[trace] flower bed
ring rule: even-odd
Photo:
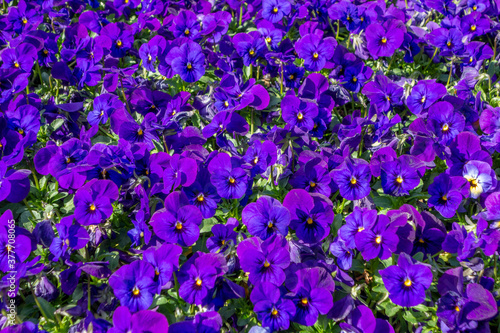
[[[499,331],[500,164],[499,2],[487,0],[334,1],[330,0],[196,0],[176,1],[154,0],[11,0],[0,9],[1,40],[0,154],[0,240],[1,300],[0,333],[54,332],[173,333],[196,332],[346,332],[350,333],[423,332],[495,332]]]

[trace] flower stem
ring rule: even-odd
[[[426,67],[424,69],[424,73],[430,65],[437,54],[438,50],[438,48],[435,48],[435,49],[434,53]]]
[[[451,62],[450,65],[450,69],[448,78],[447,83],[446,87],[447,86],[448,87],[450,83],[450,81],[452,74],[453,66],[453,62]]]

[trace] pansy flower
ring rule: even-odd
[[[312,159],[303,165],[291,178],[289,182],[294,188],[302,188],[311,193],[318,193],[329,197],[331,193],[330,183],[332,182],[327,166],[326,162],[323,161],[318,157]]]
[[[179,268],[179,258],[182,252],[182,248],[177,245],[167,243],[163,243],[161,246],[148,248],[143,254],[144,261],[148,262],[153,266],[155,274],[154,276],[154,280],[157,284],[157,294],[161,293],[161,289],[166,286],[168,282],[172,279],[173,273],[175,271]]]
[[[347,159],[338,167],[331,171],[332,178],[339,188],[340,194],[342,197],[348,200],[358,200],[367,196],[370,192],[370,187],[371,173],[369,165],[365,160],[359,159]]]
[[[375,317],[371,309],[364,305],[358,305],[355,309],[351,311],[346,319],[346,323],[340,323],[340,327],[343,333],[383,333],[381,332],[390,333],[395,333],[394,329],[391,325],[387,320],[380,319]]]
[[[304,36],[295,43],[295,50],[300,58],[304,59],[304,66],[306,70],[313,71],[319,71],[324,68],[327,62],[332,58],[337,42],[336,40],[330,37],[322,39],[320,36],[311,33]]]
[[[176,191],[169,194],[165,200],[165,208],[156,211],[153,215],[150,222],[156,235],[167,242],[176,243],[182,246],[191,246],[198,240],[200,232],[199,227],[203,219],[200,210],[196,207],[190,204],[186,196],[181,192]]]
[[[490,165],[482,161],[474,160],[465,164],[463,171],[463,177],[469,182],[470,186],[470,196],[476,200],[482,193],[487,193],[494,184],[496,184],[496,179],[492,178],[492,174],[494,174],[491,169]]]
[[[404,38],[404,34],[406,31],[404,24],[398,20],[388,20],[382,25],[378,23],[371,23],[366,29],[366,33],[367,47],[371,54],[375,59],[379,57],[390,57],[394,54],[395,50],[399,48],[403,42]]]
[[[452,218],[455,214],[463,198],[468,195],[467,181],[464,177],[456,176],[450,176],[445,173],[443,173],[433,179],[433,183],[429,185],[428,192],[431,196],[428,200],[429,207],[433,207],[446,218]]]
[[[175,38],[185,37],[191,39],[196,39],[199,37],[200,29],[200,25],[197,19],[196,14],[191,11],[187,10],[183,10],[173,19],[172,24],[169,28],[171,30]]]
[[[290,227],[294,229],[298,238],[308,244],[313,244],[321,241],[329,234],[330,226],[333,221],[334,216],[333,211],[333,204],[326,196],[316,193],[309,193],[302,189],[293,189],[286,196],[283,203],[290,213],[291,217]]]
[[[256,64],[258,58],[263,56],[267,50],[266,42],[262,39],[258,31],[254,31],[249,33],[240,33],[236,34],[233,38],[233,43],[235,48],[237,52],[243,60],[243,64],[246,66],[250,66],[252,64]]]
[[[106,93],[95,97],[93,104],[93,110],[88,113],[87,117],[88,123],[92,126],[99,124],[105,124],[112,113],[117,109],[123,107],[123,104],[116,95]]]
[[[183,81],[190,83],[198,81],[205,73],[205,58],[200,45],[192,41],[188,40],[186,43],[182,43],[180,47],[175,47],[170,50],[166,57],[166,61],[171,67],[174,73],[179,75]]]
[[[208,166],[208,170],[211,175],[211,183],[215,186],[220,197],[228,199],[239,199],[244,195],[247,189],[248,176],[246,171],[241,166],[241,159],[235,157],[231,157],[226,153],[220,153],[211,160]]]
[[[399,238],[397,234],[396,235],[397,228],[386,215],[378,215],[376,220],[372,221],[372,225],[368,228],[364,229],[355,235],[355,243],[356,247],[361,253],[364,260],[370,260],[378,257],[382,260],[389,258],[397,249]]]
[[[134,220],[132,221],[134,228],[128,231],[127,234],[130,238],[132,242],[132,246],[137,246],[141,245],[142,239],[146,245],[150,242],[152,234],[145,220],[145,215],[143,210],[139,210],[136,215]]]
[[[291,3],[287,0],[262,0],[262,17],[267,20],[273,23],[279,22],[282,18],[290,13],[291,9]]]
[[[168,328],[168,322],[166,318],[163,314],[149,310],[142,310],[132,314],[127,306],[120,306],[113,312],[113,327],[108,330],[109,333],[147,332],[154,333],[165,332]]]
[[[53,261],[58,261],[60,257],[65,255],[69,249],[77,250],[82,248],[86,246],[90,239],[87,230],[83,227],[75,223],[74,222],[74,216],[73,215],[62,218],[60,222],[55,226],[58,232],[59,237],[54,238],[50,247],[50,251],[54,256]]]
[[[117,200],[119,195],[118,188],[115,183],[109,180],[100,180],[94,179],[78,190],[74,197],[74,203],[75,207],[74,216],[77,222],[83,225],[95,225],[110,217],[113,211],[112,203]]]
[[[411,92],[406,100],[406,104],[411,112],[414,114],[419,114],[423,111],[427,109],[433,104],[441,98],[446,95],[447,91],[445,85],[435,82],[435,80],[421,80],[413,87]]]
[[[152,265],[145,261],[141,260],[136,260],[130,264],[120,267],[109,279],[109,284],[118,300],[120,301],[121,305],[126,306],[132,312],[148,309],[153,302],[153,298],[156,291],[157,285],[154,279],[155,274]]]
[[[245,272],[249,272],[249,281],[254,284],[257,285],[265,281],[269,282],[277,286],[281,286],[285,280],[286,276],[284,271],[290,264],[289,242],[280,234],[275,234],[263,241],[256,237],[246,239],[238,245],[237,252],[241,267]]]
[[[377,216],[377,211],[375,210],[363,209],[358,206],[355,206],[352,213],[345,217],[345,224],[340,228],[338,232],[339,238],[345,242],[348,248],[355,248],[355,238],[356,234],[362,231],[371,227],[372,223],[376,220]]]
[[[318,107],[313,103],[303,101],[297,97],[292,95],[286,95],[281,102],[281,106],[283,119],[286,123],[291,125],[300,127],[310,131],[314,128],[314,119],[318,114]]]
[[[378,112],[385,112],[389,111],[392,107],[397,106],[402,104],[402,98],[404,93],[404,89],[397,84],[392,81],[384,75],[379,74],[375,76],[374,80],[367,83],[362,89],[362,93],[366,95],[372,104],[373,108],[374,106]]]
[[[206,244],[207,248],[211,253],[224,252],[230,245],[235,246],[237,242],[236,238],[238,233],[233,230],[239,225],[238,219],[233,218],[229,218],[226,222],[226,224],[215,224],[211,229],[213,236],[208,238]]]
[[[391,266],[379,271],[385,285],[389,293],[389,297],[393,303],[405,307],[412,307],[423,303],[425,299],[425,293],[432,283],[433,277],[431,269],[426,265],[417,262],[404,252],[399,257],[397,266],[395,265]]]
[[[384,193],[399,196],[408,195],[410,191],[417,187],[421,181],[416,168],[411,165],[407,158],[402,157],[396,160],[385,162],[381,164],[381,176],[382,188],[384,189]]]
[[[260,237],[263,241],[274,234],[279,233],[285,236],[288,234],[288,226],[290,222],[290,212],[277,200],[268,196],[261,196],[256,202],[248,204],[243,210],[242,215],[242,221],[247,227],[248,231],[251,235]]]
[[[465,118],[462,114],[455,112],[453,107],[450,103],[442,101],[444,102],[438,102],[432,105],[429,109],[429,114],[427,126],[429,130],[435,134],[440,144],[445,145],[449,145],[454,138],[465,128]]]
[[[280,291],[280,289],[270,282],[262,282],[255,287],[250,295],[250,299],[254,305],[254,310],[258,318],[262,323],[263,327],[269,327],[270,331],[285,330],[289,328],[291,318],[293,317],[296,311],[294,303],[291,300],[284,298]]]

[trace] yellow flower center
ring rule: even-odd
[[[357,179],[353,176],[352,178],[351,176],[350,182],[352,185],[356,185],[357,183]]]
[[[319,58],[319,54],[316,52],[314,52],[313,57],[314,59],[318,59]]]
[[[449,40],[447,43],[448,48],[449,47],[453,46],[452,45],[452,44]]]
[[[471,31],[475,31],[476,29],[476,25],[472,25],[470,28]]]
[[[271,311],[272,316],[277,316],[278,314],[278,310],[275,308],[273,308],[272,313]]]
[[[145,237],[144,236],[144,232],[141,232],[140,235],[141,238]]]
[[[306,223],[310,225],[313,224],[313,222],[314,222],[312,218],[309,217],[306,222],[308,222]]]
[[[308,303],[308,299],[305,297],[301,299],[301,303],[304,305],[307,305]]]
[[[399,175],[396,179],[396,181],[398,184],[402,184],[403,180],[404,179],[400,176]]]
[[[138,296],[140,294],[140,290],[136,287],[134,287],[132,291],[132,292],[134,296]]]
[[[274,7],[273,10],[274,13],[278,13],[278,8],[276,7]]]
[[[250,49],[249,52],[249,53],[252,57],[255,53],[254,49]]]
[[[469,59],[469,63],[472,63],[473,61],[473,57],[470,57]]]
[[[364,17],[361,16],[360,19],[361,23],[362,22],[364,21]]]
[[[391,100],[390,96],[386,96],[386,98],[388,101],[392,101]]]
[[[190,30],[186,28],[184,32],[184,33],[186,36],[190,34]]]
[[[192,69],[193,68],[191,63],[189,61],[187,64],[187,69]]]
[[[235,183],[235,179],[232,177],[229,178],[229,183],[234,184]]]
[[[142,129],[138,129],[137,134],[140,136],[144,135],[143,134],[143,130]]]
[[[268,228],[273,228],[273,223],[270,221],[268,224]]]
[[[300,111],[297,115],[297,118],[300,120],[302,120],[304,117],[302,113]]]
[[[259,160],[258,156],[257,158],[256,156],[253,161],[253,164],[257,164]]]
[[[267,37],[266,40],[267,43],[271,43],[272,40],[271,37]]]
[[[120,47],[122,46],[122,41],[121,40],[117,40],[116,43],[117,46]]]
[[[49,51],[48,53],[48,50],[44,49],[43,52],[45,55],[48,55]]]
[[[148,55],[148,61],[151,61],[152,59],[151,55]]]
[[[71,158],[69,157],[66,158],[66,162],[67,164],[71,163]]]
[[[460,307],[459,306],[455,306],[455,311],[458,312],[460,311]]]
[[[14,63],[14,67],[17,68],[21,67],[20,66],[18,62],[16,60]]]
[[[197,278],[195,283],[196,283],[197,286],[201,286],[202,284],[202,280],[199,278]]]
[[[475,187],[474,188],[478,186],[478,181],[476,179],[472,179],[470,182],[471,187]]]
[[[91,211],[95,211],[96,210],[96,206],[93,204],[91,204],[89,208]]]
[[[228,107],[229,105],[228,101],[225,101],[224,104],[225,107]]]
[[[24,133],[24,131],[21,127],[18,131],[19,134],[23,135]]]
[[[124,0],[124,3],[127,4],[128,4],[129,0]]]
[[[181,230],[183,227],[182,223],[180,222],[176,222],[176,225],[175,226],[177,230]]]
[[[198,195],[198,196],[196,200],[199,202],[203,202],[204,200],[204,196],[205,195],[202,194]]]
[[[444,201],[447,201],[447,197],[448,196],[444,195],[440,198]]]
[[[225,240],[221,240],[221,245],[225,245]]]
[[[160,275],[160,273],[156,268],[155,270],[155,275],[158,276]]]
[[[290,80],[293,80],[294,79],[294,75],[292,74],[290,74],[289,77]]]
[[[311,188],[317,187],[316,186],[317,184],[315,182],[311,181],[310,182],[309,184]]]
[[[411,287],[412,285],[412,281],[408,278],[404,281],[404,285],[407,287]]]
[[[28,20],[25,18],[23,18],[22,21],[23,24],[27,24]]]
[[[358,227],[357,231],[360,232],[366,229],[363,227]]]
[[[477,10],[477,6],[475,5],[471,8],[475,11]]]
[[[442,127],[442,131],[445,132],[447,132],[449,129],[449,125],[448,124],[444,124]]]
[[[426,97],[424,95],[421,99],[421,103],[424,103],[426,101]]]
[[[383,44],[387,43],[387,39],[388,38],[384,37],[381,39],[381,43]]]
[[[419,241],[419,243],[423,243],[421,244],[425,243],[424,239],[420,238]]]
[[[353,82],[357,82],[357,77],[353,77],[352,80]]]
[[[381,236],[377,236],[375,239],[375,243],[377,244],[381,244],[382,240],[382,237]]]
[[[270,267],[270,263],[266,260],[264,263],[264,267],[266,268]]]

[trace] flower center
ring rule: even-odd
[[[477,10],[477,6],[475,5],[471,8],[475,11]]]
[[[476,25],[471,25],[470,29],[471,31],[475,31],[476,29]]]
[[[272,221],[269,221],[268,224],[268,228],[271,228],[269,229],[273,228],[274,225],[273,225]]]
[[[192,69],[193,67],[190,61],[189,63],[188,61],[187,65],[187,69]]]
[[[352,185],[356,185],[357,184],[357,180],[353,175],[350,180],[350,182]]]
[[[116,43],[117,46],[120,47],[122,46],[122,41],[121,40],[117,40]]]
[[[470,57],[469,59],[469,63],[472,63],[473,61],[473,57]]]
[[[446,45],[451,48],[452,44],[451,41],[448,41]]]
[[[449,125],[445,123],[442,127],[442,131],[445,132],[447,132],[449,129]]]
[[[390,96],[386,96],[386,98],[388,101],[392,101],[391,100]]]
[[[375,242],[377,244],[381,244],[382,240],[382,238],[379,234],[377,237],[376,235]]]
[[[424,95],[421,99],[421,103],[424,103],[426,101],[426,97]]]
[[[134,296],[138,296],[140,293],[139,287],[138,289],[136,286],[135,286],[132,291],[132,293]]]
[[[14,63],[14,67],[17,68],[21,67],[20,66],[18,62],[16,60]]]
[[[249,51],[249,55],[252,56],[255,54],[255,51],[252,47]]]
[[[141,238],[145,237],[144,236],[144,232],[141,232],[140,235]]]
[[[204,200],[204,195],[201,193],[200,193],[197,198],[196,200],[199,202],[203,202]]]
[[[160,275],[160,271],[159,273],[158,269],[155,269],[155,275],[158,276]]]
[[[424,244],[425,242],[423,238],[421,238],[419,239],[419,243],[420,243]]]
[[[266,268],[270,267],[270,263],[266,260],[265,259],[264,266]]]
[[[478,186],[478,181],[476,179],[472,179],[470,182],[470,186],[474,188]]]
[[[313,224],[314,221],[313,220],[311,217],[309,217],[306,222],[308,222],[306,223],[310,225]]]
[[[229,178],[229,183],[232,184],[236,183],[235,182],[235,179],[232,177]]]
[[[190,30],[186,28],[184,32],[184,33],[187,37],[190,33]]]
[[[388,38],[384,37],[381,39],[381,43],[383,44],[387,43],[387,39]]]
[[[274,307],[271,313],[272,316],[277,316],[278,314],[278,310],[275,308]]]
[[[183,227],[182,223],[178,221],[177,221],[175,226],[177,230],[181,230]]]
[[[195,283],[199,288],[202,284],[202,280],[199,278],[197,278]]]
[[[396,181],[398,184],[402,184],[403,180],[404,179],[400,176],[399,175],[396,179]]]
[[[96,206],[93,204],[91,204],[89,208],[91,211],[95,211],[96,210]]]
[[[228,101],[225,101],[224,104],[225,107],[228,107],[229,105]]]
[[[460,307],[459,306],[455,306],[455,311],[458,312],[460,311]]]
[[[143,130],[142,129],[138,129],[137,134],[140,136],[144,135],[143,134]]]
[[[297,115],[297,118],[300,120],[302,120],[304,117],[302,113],[300,111]]]
[[[66,162],[67,164],[71,163],[71,158],[69,157],[66,158]]]
[[[360,18],[361,23],[362,22],[364,21],[364,17],[362,15]]]
[[[148,61],[151,61],[152,59],[151,55],[148,55]]]
[[[309,182],[311,188],[317,187],[316,186],[317,184],[315,182],[311,181],[310,180],[310,184]]]
[[[28,22],[26,18],[23,18],[22,21],[23,24],[27,24],[27,22]]]
[[[43,51],[44,55],[48,55],[49,51],[48,53],[48,50],[44,49]]]
[[[352,80],[353,82],[357,82],[357,77],[353,77]]]
[[[313,58],[316,59],[320,58],[319,57],[319,54],[316,52],[313,53]]]
[[[271,37],[267,37],[266,40],[267,43],[271,43],[272,40]]]
[[[408,278],[404,281],[404,285],[407,287],[411,287],[412,285],[412,281]]]
[[[305,297],[301,299],[302,306],[303,305],[308,305],[308,299]]]
[[[276,7],[273,8],[273,13],[278,13],[278,8]]]
[[[258,156],[257,158],[256,156],[253,161],[253,164],[257,164],[259,160]]]
[[[225,240],[221,240],[221,245],[225,245]]]
[[[365,230],[365,228],[361,226],[362,227],[358,227],[357,231],[360,232],[364,230]]]
[[[444,195],[440,198],[444,201],[447,201],[447,197],[448,196]]]

